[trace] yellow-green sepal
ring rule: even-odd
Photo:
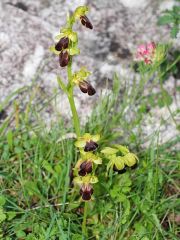
[[[75,145],[77,148],[81,148],[85,147],[86,143],[87,142],[83,139],[79,138],[75,143]]]
[[[109,147],[105,147],[102,151],[101,149],[101,153],[106,154],[104,155],[109,155],[116,154],[118,151],[118,149],[113,148]]]
[[[49,50],[53,53],[57,55],[61,54],[60,53],[60,52],[56,50],[54,45],[52,46],[50,46]]]
[[[69,49],[69,53],[71,56],[75,55],[79,55],[80,53],[80,49],[76,47],[71,48]]]
[[[135,165],[137,163],[138,159],[138,158],[135,154],[131,153],[129,153],[124,156],[123,157],[124,162],[127,166],[131,167]]]
[[[88,13],[89,9],[87,6],[81,6],[77,7],[73,15],[75,19],[78,19],[82,16],[86,15]]]
[[[127,155],[125,154],[129,153],[129,149],[126,147],[122,145],[116,144],[117,145],[113,145],[124,155]]]
[[[124,157],[119,156],[115,158],[114,163],[117,169],[120,170],[124,169],[125,165],[123,158]]]

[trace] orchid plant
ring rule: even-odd
[[[125,173],[128,167],[132,168],[136,166],[138,162],[138,158],[135,154],[130,152],[128,148],[121,145],[116,145],[102,149],[99,143],[101,139],[99,132],[94,135],[90,133],[82,134],[79,117],[75,104],[74,97],[74,89],[77,85],[82,93],[92,96],[96,93],[95,89],[87,79],[91,73],[90,73],[84,65],[77,72],[72,72],[72,64],[75,56],[81,53],[78,47],[78,36],[77,32],[73,31],[73,26],[75,23],[80,21],[83,26],[91,30],[94,28],[87,15],[89,10],[87,6],[79,6],[74,12],[74,13],[67,17],[67,25],[60,30],[60,34],[56,38],[57,42],[49,49],[54,53],[59,56],[59,65],[63,68],[67,68],[68,83],[66,85],[62,79],[58,76],[57,81],[60,87],[67,96],[72,112],[72,119],[76,135],[75,145],[78,152],[79,158],[73,169],[73,185],[76,190],[79,185],[79,189],[80,201],[85,201],[84,216],[82,226],[83,234],[86,235],[86,227],[87,207],[88,201],[94,200],[93,195],[94,191],[92,186],[98,182],[98,177],[96,174],[97,167],[103,163],[105,159],[108,160],[107,169],[107,174],[111,170],[120,174]],[[153,55],[153,45],[150,53]],[[147,60],[149,63],[150,59]]]

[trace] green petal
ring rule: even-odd
[[[129,149],[126,147],[118,144],[114,146],[118,149],[119,149],[119,150],[123,155],[127,155],[125,154],[129,153]]]
[[[118,152],[118,149],[113,148],[109,147],[106,147],[100,152],[108,155],[114,154]]]
[[[59,40],[65,36],[66,35],[62,33],[58,35],[55,37],[55,40]]]
[[[53,53],[57,55],[61,54],[60,53],[60,52],[56,50],[54,45],[50,47],[49,50]]]
[[[75,47],[74,48],[70,48],[69,51],[69,53],[71,56],[80,54],[80,49]]]
[[[119,157],[121,156],[117,157],[116,158],[114,162],[117,169],[120,170],[124,169],[125,165],[124,162],[123,157]]]
[[[86,141],[84,140],[78,140],[75,142],[75,146],[79,148],[81,148],[85,147],[86,143]]]
[[[98,157],[98,158],[93,160],[94,163],[97,164],[102,164],[102,159]]]
[[[82,137],[85,141],[87,141],[91,140],[91,135],[89,133],[85,133]]]
[[[114,164],[113,161],[109,161],[107,165],[107,173],[111,167],[113,167]]]
[[[73,180],[74,183],[77,184],[82,184],[83,182],[83,181],[82,177],[75,177]]]
[[[100,139],[100,135],[98,133],[97,135],[93,135],[91,139],[93,140],[91,141],[98,142]]]
[[[72,32],[68,34],[69,39],[73,42],[77,42],[78,38],[78,37],[76,32]]]
[[[85,15],[89,10],[87,6],[81,6],[77,7],[74,13],[74,18],[76,19],[80,18],[80,17]]]
[[[98,182],[98,178],[95,176],[91,176],[90,179],[90,183],[93,184],[97,183]]]
[[[123,158],[126,165],[130,167],[134,166],[137,162],[138,159],[136,155],[132,153],[127,153],[129,154],[126,154]]]

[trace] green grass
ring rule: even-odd
[[[179,186],[178,172],[179,168],[179,155],[176,145],[179,140],[178,136],[163,145],[158,142],[159,133],[155,130],[153,135],[146,137],[142,134],[142,123],[148,114],[147,107],[149,103],[149,96],[143,96],[144,89],[147,83],[144,79],[139,83],[134,80],[132,85],[128,82],[121,85],[121,81],[115,75],[111,94],[101,98],[84,127],[83,132],[100,133],[102,137],[100,144],[102,148],[113,142],[117,142],[127,146],[138,155],[140,161],[137,169],[131,170],[121,176],[111,172],[109,176],[106,175],[105,164],[97,173],[100,182],[95,185],[94,201],[89,202],[87,219],[88,239],[113,240],[144,240],[179,239],[179,232],[177,219],[179,202],[178,198]],[[67,127],[61,118],[49,131],[45,128],[45,124],[41,121],[41,112],[37,112],[37,107],[29,104],[27,111],[20,113],[15,109],[11,119],[6,119],[0,129],[0,187],[1,191],[0,200],[0,239],[7,240],[13,239],[42,240],[65,240],[70,239],[74,240],[83,239],[81,226],[83,217],[83,208],[84,204],[79,201],[78,189],[70,188],[69,170],[76,162],[78,157],[74,145],[73,139],[58,141],[64,135],[73,132],[73,128]],[[15,128],[10,127],[10,123],[15,115],[18,122]],[[53,98],[44,100],[44,108],[48,104]],[[149,142],[147,148],[142,148],[142,143]],[[29,121],[29,114],[33,115],[34,121]],[[5,105],[10,100],[11,96],[6,99]]]

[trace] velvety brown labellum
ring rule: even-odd
[[[84,150],[85,152],[94,151],[98,148],[98,144],[97,143],[92,141],[91,139],[88,143],[87,141],[86,144],[84,148]]]
[[[122,174],[126,172],[126,168],[122,169],[123,170],[118,170],[116,166],[114,164],[113,169],[115,172],[118,172],[118,174]]]
[[[77,173],[81,176],[85,176],[87,174],[92,172],[92,162],[90,161],[84,161],[80,166],[80,171]]]
[[[79,87],[80,89],[83,93],[87,93],[88,91],[88,82],[84,81],[83,81],[79,83]]]
[[[85,16],[81,16],[80,18],[82,25],[83,25],[88,28],[91,29],[93,29],[93,26],[87,16],[83,15]]]
[[[87,201],[91,199],[91,195],[93,194],[93,188],[89,185],[85,186],[83,185],[80,190],[80,194],[81,194],[83,200]]]
[[[91,96],[95,94],[96,92],[96,91],[92,86],[91,84],[88,89],[88,95]]]
[[[61,51],[61,53],[59,55],[59,63],[61,67],[64,67],[68,65],[70,59],[69,55],[67,51]]]
[[[91,96],[95,94],[97,92],[95,90],[90,83],[86,81],[83,81],[79,83],[79,87],[82,92],[84,93],[88,93],[89,96]]]
[[[55,44],[55,48],[57,51],[61,51],[63,49],[67,49],[69,44],[69,39],[67,37],[63,37],[63,39],[62,37],[56,45]]]

